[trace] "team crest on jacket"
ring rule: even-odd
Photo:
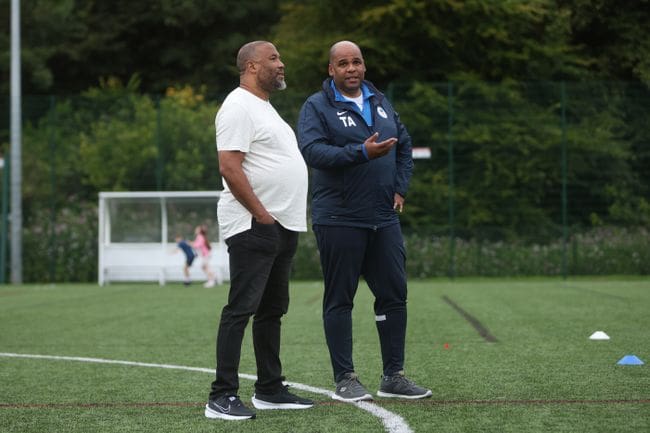
[[[377,112],[381,117],[385,119],[387,118],[387,114],[384,109],[380,106],[377,107]]]

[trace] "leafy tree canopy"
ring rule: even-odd
[[[135,74],[139,74],[142,80],[141,91],[163,93],[167,88],[179,85],[206,86],[210,92],[221,92],[233,86],[237,77],[233,59],[239,47],[248,40],[263,38],[279,17],[278,0],[137,0],[83,0],[21,0],[23,87],[25,93],[48,93],[65,94],[78,93],[98,84],[98,78],[113,76],[125,81]],[[9,76],[9,22],[10,0],[0,0],[0,9],[2,33],[0,49],[6,61],[0,65],[2,76]],[[8,92],[8,81],[3,80],[1,91]]]
[[[342,39],[354,40],[362,47],[370,69],[369,75],[381,88],[394,81],[420,80],[439,81],[470,78],[491,81],[507,79],[532,80],[581,80],[590,78],[650,82],[650,34],[647,30],[650,14],[650,0],[627,1],[624,8],[615,0],[403,0],[346,2],[341,0],[283,1],[279,0],[122,0],[21,0],[23,90],[25,94],[44,93],[68,94],[77,93],[96,85],[100,77],[115,76],[125,82],[136,73],[142,78],[141,91],[163,93],[168,87],[190,85],[195,88],[205,85],[209,94],[223,93],[238,82],[233,60],[238,48],[245,42],[256,39],[270,39],[277,44],[287,64],[288,78],[297,89],[315,89],[326,74],[328,50],[332,43]],[[0,0],[0,76],[0,92],[8,93],[10,0]]]

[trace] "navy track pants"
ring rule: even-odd
[[[324,280],[323,318],[325,335],[330,355],[335,381],[341,380],[346,373],[354,372],[352,337],[352,309],[360,277],[363,276],[375,298],[374,305],[375,318],[380,342],[384,375],[392,375],[403,370],[407,316],[406,308],[407,288],[405,263],[406,259],[405,250],[400,224],[395,224],[377,229],[337,226],[314,225],[313,229],[317,240]]]

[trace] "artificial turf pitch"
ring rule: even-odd
[[[203,407],[213,377],[215,336],[219,315],[227,296],[227,285],[205,290],[199,283],[187,288],[180,285],[118,284],[102,287],[92,284],[0,286],[0,361],[0,432],[338,432],[635,432],[650,432],[650,278],[606,278],[544,279],[474,279],[409,281],[406,375],[433,390],[433,398],[408,402],[376,398],[373,405],[385,418],[353,405],[333,401],[323,393],[293,390],[318,402],[313,409],[296,411],[258,411],[256,420],[235,422],[204,419]],[[292,281],[290,311],[283,321],[282,361],[287,380],[327,391],[334,389],[321,321],[322,282]],[[381,367],[371,294],[363,282],[356,296],[354,314],[354,359],[361,380],[373,394],[378,389]],[[256,374],[249,325],[242,349],[241,374]],[[110,363],[85,362],[71,358],[90,358],[192,367],[185,370]],[[241,380],[240,397],[249,404],[254,384],[248,375]],[[617,365],[625,355],[636,355],[644,365]],[[611,340],[594,342],[588,338],[594,331],[605,331]],[[42,358],[18,357],[6,354],[47,356]]]

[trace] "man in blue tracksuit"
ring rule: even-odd
[[[405,264],[405,250],[397,213],[402,211],[413,167],[411,139],[388,100],[369,82],[364,80],[365,66],[359,46],[347,40],[332,45],[328,69],[330,77],[324,81],[322,90],[309,97],[301,109],[298,126],[299,147],[312,173],[312,222],[319,250],[324,281],[323,319],[326,339],[333,368],[336,390],[332,398],[345,401],[372,400],[372,396],[363,386],[355,373],[352,355],[352,307],[360,276],[364,277],[375,298],[374,308],[383,364],[383,374],[378,393],[381,397],[420,398],[431,396],[431,391],[416,385],[404,376],[404,351],[407,317],[406,306],[407,290]]]

